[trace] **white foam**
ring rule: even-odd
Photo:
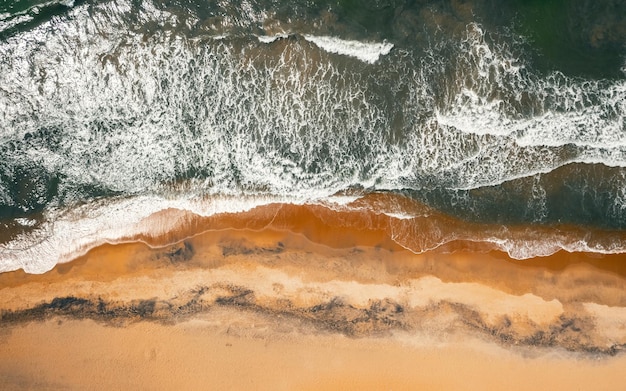
[[[491,243],[498,249],[507,253],[512,259],[523,260],[538,257],[545,257],[553,255],[560,251],[565,251],[571,253],[586,253],[605,254],[605,255],[626,253],[626,242],[622,236],[605,242],[589,242],[584,235],[573,233],[554,232],[550,233],[513,233],[501,232],[496,236],[489,236],[474,238],[473,241]]]
[[[15,221],[19,224],[23,226],[30,227],[35,226],[37,222],[36,220],[25,218],[16,218]]]
[[[82,7],[75,7],[73,21],[53,26],[57,33],[46,36],[46,24],[25,34],[24,40],[10,40],[0,45],[3,61],[0,82],[11,97],[0,96],[0,105],[7,108],[0,115],[1,140],[22,143],[23,136],[44,128],[61,130],[61,146],[53,150],[46,145],[30,146],[9,158],[38,162],[50,172],[60,172],[69,182],[90,184],[124,192],[154,190],[162,182],[190,169],[209,168],[210,172],[200,190],[215,194],[257,193],[260,188],[270,194],[320,198],[354,185],[377,189],[420,188],[420,177],[432,178],[445,188],[471,189],[551,170],[574,161],[589,162],[605,159],[609,164],[624,165],[626,148],[616,149],[619,127],[580,150],[578,156],[564,155],[557,147],[576,136],[563,134],[549,149],[532,142],[531,134],[537,134],[537,140],[552,140],[545,133],[553,126],[568,122],[557,116],[544,127],[542,123],[550,118],[508,119],[494,101],[483,104],[487,79],[477,77],[478,91],[465,93],[477,102],[466,105],[453,101],[448,108],[434,106],[427,73],[437,66],[438,57],[433,56],[434,63],[411,63],[411,53],[403,53],[403,62],[390,62],[384,72],[397,75],[391,90],[408,89],[405,99],[394,102],[413,128],[403,130],[399,139],[391,142],[389,110],[380,102],[378,74],[367,76],[338,68],[330,61],[311,54],[302,40],[290,40],[279,54],[253,46],[240,53],[227,37],[217,41],[173,39],[159,33],[146,40],[142,34],[119,33],[125,26],[99,22],[99,14],[89,15]],[[479,67],[466,71],[481,75],[494,66],[513,80],[526,80],[512,60],[489,47],[479,35],[465,45]],[[306,36],[323,46],[354,49],[370,62],[389,51],[393,44],[347,41],[332,37]],[[129,5],[121,1],[97,5],[108,13],[128,10]],[[175,23],[172,15],[150,8],[150,15],[163,24]],[[610,102],[600,94],[600,102],[620,104],[617,91]],[[66,40],[74,40],[77,51],[66,46]],[[42,41],[37,50],[26,41]],[[262,68],[249,62],[261,58]],[[258,38],[267,42],[281,36]],[[571,130],[581,125],[571,121]],[[611,142],[609,149],[597,147]],[[118,50],[122,40],[126,49]],[[480,109],[472,115],[472,106]],[[61,64],[50,61],[57,57]]]
[[[287,34],[277,34],[279,35],[269,36],[257,36],[257,38],[260,42],[268,44],[276,41],[280,39],[284,39],[289,37],[288,36]]]
[[[14,17],[8,20],[4,18],[0,18],[0,31],[4,31],[19,25],[20,24],[29,22],[35,19],[31,16],[27,14],[23,14]]]
[[[566,145],[574,145],[584,148],[626,150],[626,139],[624,135],[624,120],[626,113],[626,80],[609,81],[603,80],[586,80],[568,77],[558,72],[542,77],[535,76],[524,67],[508,47],[487,43],[484,32],[479,25],[470,24],[459,57],[459,67],[456,71],[457,91],[452,97],[449,105],[436,111],[437,122],[468,134],[485,135],[514,138],[519,147],[560,147]],[[520,106],[528,106],[527,112],[520,112]]]
[[[385,71],[398,79],[388,89],[410,91],[395,103],[411,128],[403,129],[398,140],[390,141],[392,119],[385,105],[378,105],[379,75],[365,76],[336,68],[330,60],[311,55],[301,40],[289,41],[281,53],[272,58],[261,45],[238,52],[226,36],[217,41],[174,39],[160,32],[146,40],[142,34],[120,33],[129,29],[108,21],[111,13],[129,12],[131,5],[122,0],[97,5],[106,15],[86,13],[85,7],[75,7],[72,20],[53,26],[43,25],[26,33],[22,40],[11,39],[0,45],[1,67],[0,82],[11,97],[0,96],[0,140],[14,142],[43,128],[62,129],[62,145],[55,150],[39,145],[8,158],[36,162],[51,172],[60,172],[69,182],[90,184],[124,192],[152,191],[161,181],[174,178],[187,169],[209,167],[212,171],[202,189],[212,194],[256,193],[260,187],[270,194],[321,197],[357,184],[374,189],[421,188],[421,178],[429,178],[446,188],[470,189],[546,172],[572,162],[600,162],[615,166],[626,166],[626,140],[622,135],[626,84],[572,80],[557,75],[545,79],[525,72],[522,64],[503,47],[487,43],[479,25],[469,25],[457,76],[436,75],[453,83],[472,80],[442,105],[434,104],[428,74],[443,61],[436,53],[413,64],[410,53],[403,53],[402,60],[390,62]],[[331,52],[354,56],[372,64],[392,49],[392,43],[368,43],[308,35],[304,38]],[[507,101],[527,92],[547,107],[533,116],[512,115]],[[160,24],[176,23],[176,18],[146,2],[146,19],[155,18]],[[242,12],[257,21],[265,17],[247,2]],[[571,144],[579,146],[575,154],[563,154],[560,147]],[[257,37],[262,42],[270,42],[284,35]],[[250,58],[262,58],[263,68],[256,68]],[[75,41],[76,50],[68,47],[66,41]],[[32,41],[41,42],[41,46],[25,44]],[[241,174],[234,179],[233,167]],[[546,104],[552,98],[555,108]],[[56,34],[45,34],[54,27]],[[574,110],[582,104],[581,114]]]
[[[320,48],[328,52],[353,57],[370,64],[373,64],[378,61],[381,55],[387,55],[395,45],[387,42],[378,43],[364,42],[349,40],[345,40],[340,38],[329,36],[324,36],[304,35],[305,39],[313,43]]]
[[[330,206],[338,206],[343,207],[348,205],[362,197],[359,195],[332,195],[324,198],[324,203]]]
[[[626,253],[626,243],[623,238],[611,243],[598,243],[590,244],[576,234],[564,235],[541,234],[535,237],[517,236],[511,233],[499,233],[499,236],[480,235],[470,232],[459,231],[451,233],[444,237],[433,238],[423,243],[418,247],[412,247],[397,236],[391,237],[402,247],[416,254],[422,254],[436,250],[450,243],[457,241],[464,241],[492,245],[494,249],[507,253],[512,259],[525,260],[540,257],[547,257],[562,251],[573,253],[589,253],[609,255]],[[419,231],[419,225],[414,229]]]
[[[71,209],[49,210],[45,216],[46,223],[32,233],[24,234],[17,239],[0,246],[0,272],[12,271],[21,268],[28,273],[43,273],[53,268],[56,264],[69,261],[104,243],[116,243],[140,234],[151,236],[158,236],[179,227],[180,221],[150,218],[158,212],[170,209],[176,209],[189,212],[199,216],[209,216],[221,213],[235,213],[249,210],[257,206],[286,200],[274,197],[216,197],[208,199],[169,199],[152,196],[142,196],[113,200],[94,202]]]
[[[222,213],[237,213],[247,211],[259,206],[275,203],[314,204],[324,206],[339,213],[363,208],[375,213],[383,213],[395,219],[400,225],[392,225],[391,237],[396,243],[417,254],[428,252],[455,241],[470,241],[480,243],[491,243],[495,248],[508,253],[512,258],[521,260],[542,256],[548,256],[562,250],[570,252],[588,252],[604,254],[626,253],[626,242],[620,237],[592,242],[580,234],[555,231],[551,233],[536,233],[531,230],[521,232],[495,227],[486,227],[481,233],[458,226],[452,230],[441,221],[431,219],[428,213],[416,214],[397,206],[389,205],[390,211],[381,211],[378,204],[350,205],[359,198],[333,196],[315,200],[284,197],[260,196],[175,198],[150,196],[133,197],[96,201],[70,209],[48,210],[45,214],[45,223],[31,232],[0,246],[0,273],[22,268],[28,273],[43,273],[53,268],[56,264],[70,261],[93,248],[106,243],[119,243],[139,235],[157,237],[184,226],[186,222],[169,214],[164,218],[158,217],[158,212],[175,209],[199,216],[210,216]],[[30,220],[22,219],[23,224],[33,225]]]
[[[73,23],[58,25],[58,34],[43,39],[38,33],[46,28],[45,24],[31,33],[28,39],[42,39],[46,50],[36,51],[19,42],[7,42],[0,50],[6,60],[0,80],[12,96],[8,110],[0,114],[0,129],[14,129],[0,137],[20,142],[27,133],[36,133],[42,128],[53,129],[61,134],[61,145],[53,151],[46,145],[30,146],[11,158],[38,162],[51,172],[61,172],[69,183],[87,183],[124,192],[154,190],[162,180],[176,177],[178,172],[193,167],[212,169],[206,184],[196,183],[212,194],[256,193],[259,187],[271,194],[313,197],[325,196],[349,186],[356,176],[366,184],[375,181],[356,172],[344,178],[341,173],[353,171],[360,163],[354,157],[345,162],[345,151],[354,147],[354,137],[348,137],[355,129],[362,128],[377,151],[385,152],[384,135],[376,131],[384,115],[382,110],[369,104],[365,86],[352,81],[361,75],[338,74],[330,62],[316,63],[303,54],[309,65],[304,69],[298,61],[286,61],[291,51],[301,50],[302,41],[291,42],[280,58],[267,57],[264,68],[251,67],[245,55],[232,50],[230,41],[190,42],[158,35],[146,41],[142,35],[129,34],[123,38],[128,50],[118,51],[117,25],[103,24],[109,30],[105,38],[96,15],[83,15],[79,6]],[[322,140],[329,140],[330,156],[321,160],[319,147]],[[36,79],[23,72],[32,65],[47,78]],[[70,50],[64,43],[67,36],[76,42],[77,50]],[[250,56],[264,55],[263,47],[250,49]],[[319,165],[316,175],[306,171],[313,165]],[[338,109],[348,114],[338,119],[334,114]],[[166,14],[157,17],[164,23],[172,19]],[[332,85],[347,82],[346,88],[336,89]],[[33,118],[23,115],[34,111],[41,114]],[[49,62],[52,57],[62,60],[59,65]],[[183,119],[193,112],[193,122]],[[240,175],[235,179],[235,168]]]
[[[50,270],[57,264],[70,261],[93,248],[106,243],[118,243],[141,234],[156,237],[167,233],[184,225],[185,221],[174,219],[169,215],[165,219],[157,217],[158,212],[175,209],[203,217],[226,213],[241,213],[259,206],[275,203],[334,205],[345,204],[357,199],[359,197],[341,196],[332,196],[319,199],[275,196],[268,195],[248,196],[217,196],[187,197],[179,195],[175,197],[140,196],[96,201],[68,209],[48,209],[44,216],[45,223],[28,234],[24,234],[8,243],[0,245],[0,273],[21,269],[28,273],[39,274]],[[27,219],[17,219],[21,224],[31,226],[37,222]]]

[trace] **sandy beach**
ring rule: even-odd
[[[546,390],[562,389],[615,390],[626,381],[624,357],[596,359],[576,357],[567,354],[527,355],[471,340],[433,346],[412,344],[408,335],[391,338],[352,338],[309,330],[306,334],[272,330],[275,320],[234,311],[224,311],[175,325],[141,322],[121,328],[108,326],[89,320],[68,320],[55,318],[44,322],[33,322],[3,332],[2,341],[0,378],[5,390],[37,389],[45,390],[68,389],[148,389],[155,390],[186,389],[331,390],[336,389],[359,390],[456,390],[475,389]]]
[[[335,235],[319,236],[313,223],[306,232],[265,227],[212,229],[170,245],[150,246],[142,242],[103,245],[67,264],[60,264],[48,273],[33,275],[18,271],[0,274],[0,302],[2,306],[2,349],[0,376],[9,389],[80,389],[85,388],[202,389],[208,385],[231,389],[458,389],[477,388],[498,389],[613,389],[626,378],[618,368],[626,364],[626,302],[624,272],[622,257],[564,253],[526,261],[515,261],[496,251],[482,252],[470,249],[416,254],[395,246],[375,245],[374,238],[389,244],[381,233],[346,229],[349,244],[343,245]],[[156,243],[189,233],[182,230],[152,239]]]

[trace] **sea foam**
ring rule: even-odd
[[[259,42],[266,43],[271,43],[276,41],[280,39],[284,39],[288,37],[288,35],[286,34],[277,34],[279,35],[268,36],[264,35],[260,36],[256,36],[259,41]]]
[[[8,243],[0,246],[0,273],[19,269],[36,274],[43,273],[53,268],[56,264],[70,261],[84,254],[93,248],[106,243],[119,243],[130,240],[135,242],[138,236],[158,237],[180,227],[185,222],[174,219],[163,219],[155,218],[160,211],[177,210],[190,213],[196,216],[211,216],[222,213],[237,213],[247,211],[258,206],[281,201],[281,198],[271,197],[244,198],[219,197],[208,200],[198,199],[192,200],[183,198],[175,199],[152,196],[139,196],[135,197],[97,201],[68,209],[49,210],[45,215],[45,222],[33,232],[22,235]]]
[[[351,40],[345,40],[340,38],[329,36],[324,36],[304,35],[305,39],[313,43],[320,48],[328,52],[353,57],[367,63],[372,64],[377,62],[381,56],[389,54],[394,45],[387,42],[377,43],[363,42]]]

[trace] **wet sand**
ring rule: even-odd
[[[485,389],[613,389],[626,380],[622,369],[626,361],[626,288],[624,256],[561,252],[553,256],[523,261],[510,260],[504,253],[455,244],[458,248],[415,254],[396,244],[378,224],[352,226],[336,216],[319,217],[303,207],[294,214],[275,215],[270,225],[266,216],[236,215],[211,222],[180,218],[179,211],[166,211],[154,218],[186,222],[177,230],[164,230],[162,236],[136,238],[128,243],[103,245],[42,275],[32,275],[19,271],[0,274],[0,378],[7,389],[128,388],[161,389],[245,388],[268,389]]]

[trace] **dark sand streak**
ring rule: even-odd
[[[250,286],[238,285],[225,281],[205,286],[186,286],[174,297],[158,297],[122,301],[106,298],[107,292],[95,292],[91,294],[61,296],[28,308],[4,309],[0,312],[0,325],[14,327],[27,322],[42,321],[59,317],[74,319],[90,319],[107,325],[122,326],[141,321],[147,321],[171,324],[190,319],[199,314],[210,314],[218,307],[225,307],[238,311],[252,312],[269,318],[284,317],[312,326],[321,332],[339,333],[351,337],[389,336],[394,331],[410,332],[429,331],[428,321],[438,320],[443,333],[466,333],[478,336],[505,346],[559,347],[570,351],[607,355],[615,355],[626,349],[626,344],[614,344],[607,346],[599,335],[603,332],[595,327],[593,318],[575,310],[568,310],[548,324],[536,324],[531,319],[513,318],[515,314],[502,316],[497,320],[486,321],[480,308],[474,308],[462,303],[446,300],[435,301],[429,305],[410,308],[390,297],[370,301],[367,307],[359,307],[350,303],[350,299],[337,296],[310,306],[306,306],[284,297],[278,297],[272,301],[258,299],[254,289],[254,281],[250,281]],[[195,246],[188,241],[159,250],[149,250],[151,261],[167,259],[165,269],[170,271],[193,270]],[[223,259],[237,257],[258,258],[260,263],[284,252],[284,244],[280,242],[273,246],[236,245],[234,241],[218,247]],[[63,274],[71,278],[73,273]],[[147,268],[156,268],[154,263]],[[365,248],[362,252],[372,251]],[[452,320],[443,318],[451,316]],[[156,264],[157,268],[164,266]]]

